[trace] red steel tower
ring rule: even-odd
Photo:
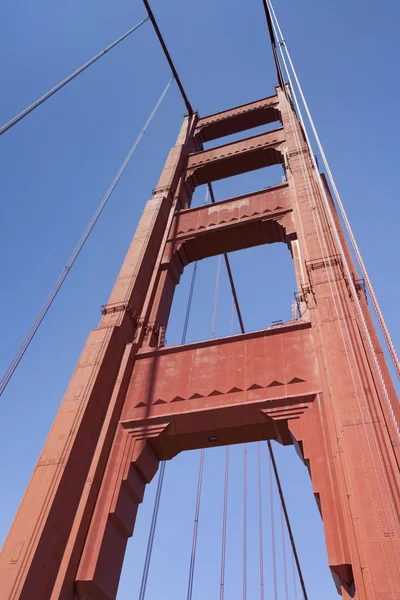
[[[326,184],[316,170],[301,127],[294,112],[288,90],[277,87],[276,95],[203,118],[195,114],[185,117],[176,145],[172,148],[158,184],[146,206],[98,328],[90,334],[3,549],[0,564],[0,589],[3,600],[110,600],[115,599],[127,541],[133,533],[137,509],[160,462],[188,449],[265,440],[294,445],[308,468],[323,520],[330,568],[342,598],[362,600],[400,600],[400,544],[399,411],[395,393],[346,241]],[[164,338],[174,292],[184,268],[192,261],[257,245],[279,242],[286,244],[293,258],[301,317],[286,324],[250,333],[181,346],[165,347]],[[275,164],[283,165],[287,181],[268,189],[197,208],[190,208],[192,193],[198,185]],[[276,121],[281,125],[269,132],[205,150],[202,143]]]

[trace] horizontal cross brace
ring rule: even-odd
[[[281,128],[266,133],[254,136],[210,149],[194,153],[189,155],[187,167],[187,178],[191,179],[195,187],[202,184],[273,165],[282,163],[281,147],[285,139],[284,132]]]
[[[195,132],[201,142],[205,142],[276,121],[280,120],[280,113],[278,107],[278,97],[276,95],[210,115],[200,119],[196,127]]]

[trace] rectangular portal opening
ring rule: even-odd
[[[294,301],[294,294],[296,283],[292,258],[288,246],[278,243],[250,248],[230,253],[229,258],[239,303],[246,332],[255,331],[280,326],[297,318]],[[166,336],[166,345],[179,345],[183,342],[190,343],[242,333],[233,303],[231,290],[223,256],[215,256],[201,261],[197,264],[195,281],[189,319],[185,327],[188,302],[195,265],[190,264],[183,273],[180,284],[176,289]],[[181,337],[186,326],[187,330],[184,341]]]
[[[254,192],[260,190],[268,188],[286,181],[286,177],[282,164],[277,164],[254,171],[245,173],[213,182],[212,185],[216,202]],[[191,207],[194,208],[211,202],[207,189],[207,184],[196,186],[192,199]]]
[[[247,137],[254,136],[272,131],[280,127],[280,122],[275,121],[259,126],[255,127],[250,130],[236,132],[232,134],[219,138],[214,139],[209,141],[203,142],[203,149],[206,150],[217,147],[221,145],[230,143],[247,138]]]

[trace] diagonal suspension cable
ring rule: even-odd
[[[294,555],[292,552],[292,566],[293,586],[293,600],[297,600],[297,592],[296,573],[296,567]]]
[[[189,114],[190,116],[194,112],[192,107],[189,101],[180,79],[168,50],[149,3],[148,0],[142,0],[145,6],[154,29],[159,41],[177,84]]]
[[[266,0],[263,0],[263,5],[268,28],[273,55],[277,73],[278,82],[283,91],[285,91],[285,87],[284,80],[279,59],[277,51],[276,43],[270,11],[268,10],[268,6]]]
[[[125,39],[147,21],[150,20],[148,16],[141,21],[91,59],[54,87],[13,118],[0,128],[0,136],[10,129],[24,118],[47,100],[99,59]]]
[[[276,24],[280,39],[279,44],[281,49],[283,47],[298,88],[308,119],[325,167],[348,234],[355,254],[372,301],[382,332],[398,377],[400,377],[400,362],[392,339],[370,279],[356,240],[344,206],[331,170],[307,102],[289,51],[272,4],[272,0],[267,0]],[[308,144],[311,151],[311,144],[305,129]],[[305,125],[301,117],[301,119],[304,129]]]
[[[290,75],[281,46],[280,50],[282,58],[292,91],[295,104],[309,149],[313,166],[318,176],[318,182],[327,215],[341,255],[344,267],[356,308],[362,322],[380,380],[389,412],[392,418],[396,435],[400,438],[397,422],[380,369],[369,334],[362,309],[357,295],[338,231],[335,222],[322,178],[319,172],[315,157],[312,151],[310,141],[304,124],[295,90],[292,84]],[[387,515],[385,509],[386,505],[383,499],[381,484],[377,471],[370,437],[363,414],[363,409],[371,418],[371,413],[364,390],[361,394],[365,404],[362,409],[359,391],[362,387],[360,370],[356,367],[357,384],[350,359],[356,364],[356,357],[352,345],[348,353],[344,332],[350,341],[350,333],[344,317],[343,307],[338,308],[332,295],[344,349],[350,372],[357,405],[362,417],[362,422],[377,485],[387,525],[392,520],[396,524],[394,501],[390,493],[390,485],[387,477],[384,477],[384,485],[389,496],[389,509],[391,515]],[[378,442],[375,432],[372,432],[372,442],[378,449]],[[395,553],[397,568],[400,572],[400,564]],[[382,459],[378,452],[378,459],[383,470]],[[337,283],[330,281],[331,293],[332,294],[332,283],[334,283],[337,291]],[[344,321],[344,329],[340,325],[341,317]],[[324,252],[320,241],[322,256]],[[394,453],[394,460],[398,461]],[[392,442],[393,453],[395,448]],[[387,417],[383,414],[385,422]]]
[[[230,285],[237,315],[242,333],[244,333],[244,326],[242,317],[238,301],[236,290],[234,283],[231,269],[229,259],[227,253],[223,254],[228,275]],[[210,182],[207,184],[212,204],[216,202],[212,186]]]
[[[143,127],[126,157],[113,181],[91,219],[76,247],[42,307],[30,329],[26,335],[17,352],[9,365],[0,382],[0,395],[2,395],[22,358],[27,350],[42,322],[54,301],[62,286],[95,226],[124,172],[139,143],[146,132],[157,111],[169,89],[173,81],[172,77],[167,84]]]

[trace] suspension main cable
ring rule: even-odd
[[[149,15],[141,21],[91,59],[54,87],[13,118],[0,128],[0,136],[10,129],[61,89],[99,59],[125,39],[147,21],[149,20]]]
[[[393,342],[377,298],[356,240],[344,206],[323,147],[317,130],[291,57],[287,44],[285,40],[272,4],[272,0],[268,0],[281,40],[279,43],[284,48],[304,106],[312,130],[333,190],[354,251],[368,290],[386,343],[397,374],[400,378],[400,362]],[[309,146],[311,147],[309,139],[307,139]]]
[[[0,396],[4,392],[18,365],[23,357],[62,286],[100,217],[127,166],[139,143],[146,132],[173,81],[172,77],[167,84],[143,127],[126,157],[113,181],[91,219],[76,247],[42,307],[30,329],[26,335],[18,350],[0,381]]]
[[[148,0],[143,0],[145,6],[154,29],[164,53],[173,75],[174,79],[175,79],[189,114],[192,115],[194,111],[189,101],[180,79],[167,47],[157,23],[149,3]]]

